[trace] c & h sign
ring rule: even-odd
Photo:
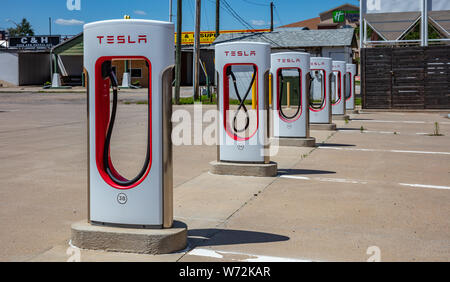
[[[11,37],[9,40],[9,48],[26,49],[49,49],[59,44],[61,39],[60,36],[25,36],[23,37]]]

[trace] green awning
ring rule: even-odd
[[[53,48],[52,51],[55,54],[65,56],[83,56],[83,33],[81,33],[61,43]]]

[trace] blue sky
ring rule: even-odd
[[[81,0],[81,10],[68,11],[67,0],[0,0],[0,30],[14,26],[11,21],[19,22],[24,16],[31,22],[36,34],[48,34],[49,29],[48,18],[52,17],[52,34],[73,35],[82,31],[82,24],[100,20],[122,18],[127,13],[133,18],[137,18],[161,20],[168,20],[169,0]],[[286,24],[318,16],[319,13],[340,5],[347,3],[359,6],[359,2],[355,0],[273,0],[276,7],[274,14],[275,26]],[[270,15],[269,0],[226,0],[237,13],[255,28],[269,28]],[[202,9],[201,30],[215,30],[215,0],[202,0]],[[183,0],[183,31],[194,31],[195,0]],[[246,29],[243,25],[237,21],[222,7],[221,12],[221,29]],[[176,0],[173,0],[174,23],[176,19]]]

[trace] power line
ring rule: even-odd
[[[229,11],[232,15],[234,17],[242,24],[250,30],[251,30],[252,33],[256,33],[257,32],[254,27],[243,19],[229,4],[226,0],[221,0],[225,7],[225,8],[229,10]],[[262,33],[259,35],[265,39],[270,42],[279,47],[283,47],[276,42],[267,37]]]
[[[282,23],[281,17],[279,15],[277,6],[274,5],[276,15],[281,25],[285,25]]]
[[[266,6],[264,7],[270,6],[270,4],[266,4],[258,3],[247,0],[241,0],[243,1],[250,4],[258,6]]]

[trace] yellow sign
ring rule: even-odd
[[[215,35],[215,31],[201,31],[200,34],[200,44],[212,44],[216,38]],[[194,32],[182,32],[182,45],[193,45],[194,43]],[[270,32],[270,29],[259,29],[255,30],[231,30],[221,31],[220,33],[240,33],[261,32]],[[175,44],[176,42],[176,32],[175,34]]]

